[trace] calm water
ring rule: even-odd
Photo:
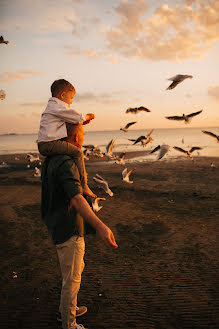
[[[198,146],[204,148],[198,153],[202,156],[213,156],[219,157],[219,143],[217,143],[215,139],[202,133],[201,130],[208,130],[218,135],[219,135],[219,127],[211,128],[207,127],[203,128],[189,128],[167,129],[155,129],[152,134],[153,141],[144,148],[140,144],[134,145],[127,138],[134,139],[140,136],[147,134],[150,130],[131,130],[126,133],[122,131],[108,131],[86,132],[85,137],[84,144],[91,144],[98,145],[104,153],[106,146],[112,138],[116,138],[114,150],[115,152],[126,151],[151,150],[159,144],[167,144],[171,146],[178,146],[187,150],[188,149],[193,146]],[[29,152],[38,152],[36,142],[37,138],[37,134],[22,134],[20,135],[0,135],[0,154],[26,153]],[[172,149],[168,154],[168,157],[182,156],[182,154]],[[197,156],[197,153],[193,154]],[[154,155],[150,156],[154,158]]]

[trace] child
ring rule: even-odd
[[[75,89],[71,83],[63,79],[52,82],[51,89],[52,96],[49,100],[46,108],[41,117],[40,126],[38,136],[38,148],[40,153],[45,156],[61,154],[66,154],[73,157],[78,168],[80,174],[83,191],[84,194],[91,197],[96,197],[87,185],[87,174],[85,169],[83,153],[80,149],[64,140],[67,136],[66,123],[77,124],[87,124],[94,118],[94,114],[87,114],[85,119],[82,114],[70,108],[70,105],[75,94]]]

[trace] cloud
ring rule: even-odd
[[[96,59],[100,57],[101,55],[101,54],[97,52],[92,49],[82,49],[78,46],[75,46],[65,45],[64,48],[66,50],[65,53],[67,56],[73,59],[75,59],[76,56],[83,56],[88,58],[89,59]]]
[[[5,72],[0,74],[0,82],[3,82],[10,83],[17,80],[23,80],[28,77],[33,76],[41,75],[44,72],[40,72],[29,70],[19,70],[15,72]]]
[[[157,61],[162,60],[176,61],[183,60],[190,58],[199,58],[205,55],[209,50],[213,43],[219,41],[219,0],[205,1],[185,1],[170,7],[165,3],[155,9],[149,17],[147,11],[148,7],[145,1],[141,0],[121,0],[120,5],[114,9],[120,20],[119,22],[106,31],[105,35],[108,49],[118,54],[128,57],[144,59],[149,59]]]
[[[219,100],[219,85],[217,86],[210,86],[208,89],[208,95],[211,97],[216,100]]]

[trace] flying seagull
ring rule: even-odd
[[[124,165],[125,164],[124,159],[126,152],[122,152],[117,158],[115,162],[116,163],[122,165]]]
[[[0,99],[3,100],[5,99],[6,95],[6,94],[4,90],[0,90]]]
[[[150,135],[152,134],[153,130],[153,129],[148,133],[149,134],[143,135],[139,137],[135,140],[131,139],[128,140],[133,141],[134,141],[133,145],[134,145],[138,143],[143,141],[147,141],[148,140]]]
[[[217,135],[211,132],[207,131],[205,131],[203,130],[202,132],[216,139],[216,140],[219,144],[219,135]]]
[[[194,77],[191,75],[183,75],[179,74],[173,77],[168,79],[168,80],[172,81],[172,82],[166,90],[170,90],[175,88],[178,84],[185,80],[185,79],[190,78],[190,79]]]
[[[93,209],[95,212],[99,212],[97,211],[101,210],[102,206],[99,206],[98,202],[101,200],[107,200],[104,198],[95,198],[94,202],[92,204]]]
[[[10,41],[5,41],[3,37],[4,36],[0,36],[0,44],[6,44],[6,46],[9,42]]]
[[[99,174],[95,174],[97,175],[92,179],[96,182],[97,186],[104,189],[104,191],[112,197],[113,195],[113,193],[109,188],[107,181],[102,178]]]
[[[138,122],[128,122],[130,123],[126,124],[126,126],[119,129],[125,132],[127,132],[129,127]]]
[[[134,182],[129,180],[129,176],[130,176],[132,172],[136,170],[135,168],[131,170],[128,172],[127,169],[126,167],[122,172],[123,181],[127,182],[127,183],[131,184]]]
[[[112,139],[106,147],[106,151],[107,151],[106,155],[111,158],[113,157],[113,153],[112,152],[114,145],[114,144],[116,140],[117,139]]]
[[[170,147],[169,145],[165,144],[161,145],[161,146],[159,145],[153,149],[150,153],[150,154],[154,153],[159,150],[160,150],[158,155],[157,160],[159,160],[164,157],[165,154],[169,151]]]
[[[153,141],[153,138],[149,136],[150,137],[145,140],[141,140],[141,145],[144,147],[148,144]]]
[[[172,116],[164,117],[170,120],[173,120],[180,121],[184,120],[185,124],[187,124],[191,122],[191,118],[201,113],[204,110],[200,110],[200,111],[192,113],[187,115],[183,114],[182,116]]]
[[[32,175],[35,177],[41,177],[41,172],[39,168],[35,167],[35,173]]]
[[[193,147],[189,150],[187,151],[179,147],[174,146],[173,148],[178,151],[183,153],[187,155],[186,156],[191,158],[192,157],[191,154],[193,152],[196,150],[200,150],[203,148],[199,147]]]
[[[141,106],[140,107],[132,108],[128,108],[126,111],[126,113],[131,113],[136,114],[142,111],[147,112],[151,112],[148,108]]]

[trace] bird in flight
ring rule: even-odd
[[[151,112],[148,108],[141,106],[140,107],[132,108],[128,108],[126,111],[126,113],[131,113],[136,114],[143,111],[144,112]]]
[[[4,36],[0,36],[0,44],[8,44],[9,42],[10,41],[5,41],[3,37]]]
[[[191,158],[192,156],[191,154],[196,150],[200,150],[203,148],[199,147],[192,147],[191,149],[187,151],[179,147],[174,146],[173,148],[178,151],[183,153],[187,155],[186,156]]]
[[[138,122],[130,122],[126,124],[127,125],[119,129],[125,132],[127,132],[129,127]]]
[[[95,198],[94,202],[92,203],[92,207],[95,212],[99,212],[97,211],[101,210],[102,206],[99,206],[98,202],[101,200],[107,200],[104,198]]]
[[[134,142],[133,145],[134,145],[140,142],[142,143],[142,145],[146,143],[146,144],[153,140],[150,136],[152,134],[153,130],[153,128],[148,134],[144,135],[143,135],[139,137],[135,140],[136,139],[129,139],[129,140]]]
[[[216,139],[216,140],[219,144],[219,135],[217,135],[211,132],[202,130],[202,132]]]
[[[133,182],[134,181],[130,181],[129,176],[130,176],[132,172],[136,170],[135,168],[131,170],[128,172],[126,167],[122,172],[123,181],[128,182],[126,183],[132,184]]]
[[[104,191],[112,197],[113,195],[113,193],[109,188],[108,182],[98,174],[97,173],[95,177],[93,177],[93,179],[97,185],[99,187],[104,189]]]
[[[114,156],[112,151],[114,146],[114,144],[116,140],[117,139],[112,139],[106,147],[106,156],[110,157],[108,158],[113,158]]]
[[[116,163],[120,165],[124,165],[125,163],[124,159],[126,152],[122,152],[117,158],[115,162]]]
[[[166,90],[170,90],[175,88],[178,84],[185,80],[185,79],[190,78],[190,79],[194,77],[191,75],[183,75],[179,74],[173,77],[168,79],[168,80],[172,81],[172,82]]]
[[[192,113],[187,115],[183,114],[182,116],[171,116],[165,117],[166,119],[180,121],[184,120],[185,124],[187,124],[191,122],[191,118],[201,113],[204,110],[200,110],[200,111]]]
[[[166,144],[164,144],[160,146],[161,145],[159,145],[153,149],[150,153],[150,154],[154,153],[159,150],[159,154],[158,155],[157,160],[159,160],[164,157],[165,154],[170,150],[170,146]]]

